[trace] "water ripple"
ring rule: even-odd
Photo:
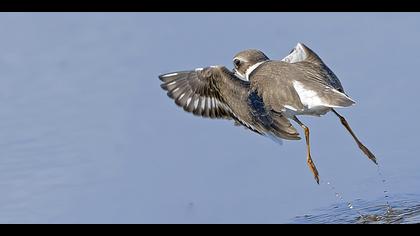
[[[420,195],[416,195],[395,196],[389,199],[389,203],[392,208],[388,208],[387,204],[384,204],[383,199],[376,200],[371,202],[358,199],[354,201],[354,210],[349,208],[346,203],[335,204],[328,207],[316,210],[311,214],[295,217],[291,223],[302,224],[409,224],[420,223]]]

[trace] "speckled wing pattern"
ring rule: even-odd
[[[222,83],[222,77],[217,76],[214,68],[205,68],[207,69],[188,71],[183,71],[161,75],[159,78],[163,82],[160,87],[167,91],[167,95],[174,100],[177,105],[181,107],[186,111],[194,114],[194,115],[212,118],[231,118],[231,110],[224,101],[217,88],[220,83]]]
[[[177,105],[181,107],[186,111],[198,116],[213,118],[232,119],[251,130],[262,135],[273,135],[278,138],[291,139],[299,139],[299,135],[287,119],[278,114],[268,111],[258,110],[260,106],[254,105],[259,102],[264,103],[257,97],[250,96],[250,85],[248,81],[244,81],[235,76],[232,72],[225,67],[221,66],[213,66],[189,71],[181,71],[160,75],[159,77],[162,82],[161,87],[167,91],[167,95],[174,100]],[[270,121],[264,122],[260,119],[266,115]]]

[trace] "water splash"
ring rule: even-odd
[[[392,197],[388,196],[389,203],[394,207],[390,210],[387,205],[383,204],[383,199],[381,198],[370,202],[358,199],[354,201],[354,205],[356,205],[359,210],[359,212],[354,211],[349,209],[348,205],[344,203],[335,204],[329,207],[316,210],[311,214],[307,214],[303,216],[298,216],[293,219],[291,223],[308,224],[319,223],[342,224],[409,224],[420,223],[420,195],[410,195],[401,195]],[[360,211],[364,212],[364,214],[360,215]]]

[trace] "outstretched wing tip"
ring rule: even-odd
[[[160,81],[165,82],[165,76],[166,78],[168,73],[165,74],[160,74],[158,77]]]
[[[160,86],[163,90],[167,91],[168,88],[167,87],[165,83],[161,83],[163,84],[160,84]]]
[[[224,103],[223,98],[215,87],[217,83],[223,83],[224,79],[221,76],[220,68],[208,67],[204,68],[198,68],[191,70],[178,71],[170,73],[162,74],[158,76],[163,83],[160,85],[163,90],[167,91],[168,97],[174,100],[176,105],[183,108],[187,112],[191,113],[196,116],[214,118],[230,118],[231,114],[230,108]]]
[[[172,79],[174,79],[173,77],[178,75],[181,72],[171,72],[173,73],[168,73],[162,74],[158,76],[159,80],[161,80],[163,82],[168,82]]]

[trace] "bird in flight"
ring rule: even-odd
[[[319,174],[311,156],[309,134],[309,128],[296,117],[302,115],[321,116],[331,111],[339,118],[342,124],[352,136],[358,146],[368,158],[377,164],[375,156],[357,137],[344,117],[337,112],[335,108],[349,107],[355,103],[345,92],[338,78],[327,66],[316,53],[302,43],[298,43],[288,56],[280,60],[270,60],[263,52],[253,49],[244,50],[235,55],[233,59],[234,68],[232,71],[223,66],[213,66],[191,70],[174,72],[160,75],[159,78],[162,82],[161,87],[174,102],[186,111],[198,116],[234,120],[236,125],[241,125],[258,134],[269,137],[275,140],[300,140],[299,133],[290,121],[296,122],[304,131],[307,150],[307,164],[319,185]]]

